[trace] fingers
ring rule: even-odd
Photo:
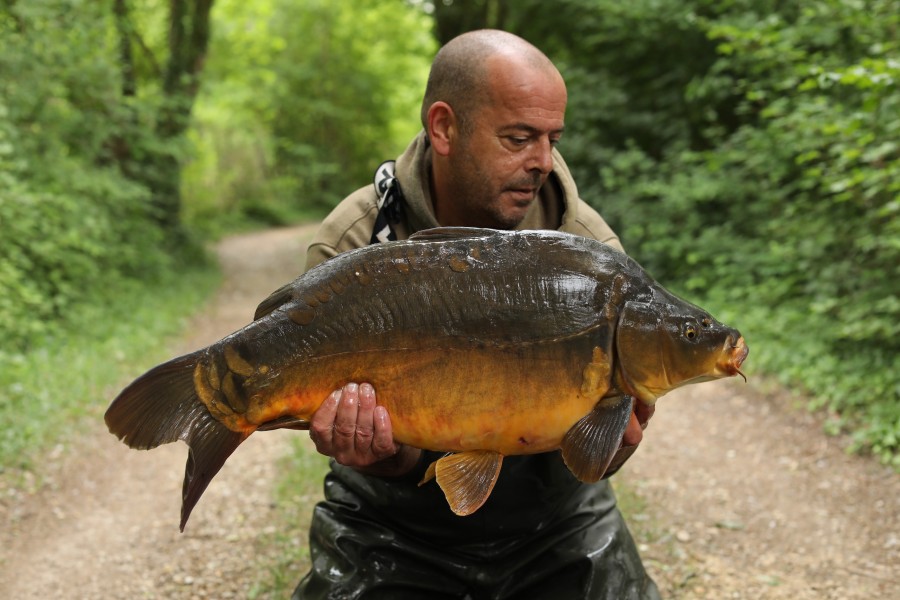
[[[363,467],[396,454],[400,447],[393,439],[393,432],[387,410],[383,407],[377,406],[375,392],[371,385],[350,383],[330,394],[313,416],[310,425],[310,436],[320,453],[334,457],[337,462],[348,466]]]
[[[633,412],[623,437],[622,447],[636,446],[641,443],[644,431],[655,411],[655,405],[649,405],[635,398],[634,403]]]
[[[315,444],[318,451],[323,454],[331,456],[331,452],[335,418],[341,395],[341,390],[336,390],[329,395],[313,416],[310,422],[310,437]]]
[[[634,453],[637,449],[636,444],[631,446],[624,446],[618,450],[606,470],[603,477],[605,479],[617,472],[621,467]]]
[[[646,429],[649,422],[655,411],[655,405],[649,405],[639,400],[635,400],[634,413],[642,429]]]
[[[374,455],[383,458],[392,456],[400,450],[400,446],[393,439],[392,427],[388,411],[382,406],[376,406],[374,409],[374,436],[372,442],[372,451]]]
[[[633,411],[623,436],[622,446],[626,447],[631,446],[637,446],[642,441],[643,431],[636,415]]]
[[[622,465],[634,454],[643,437],[643,433],[655,411],[655,405],[649,405],[635,398],[633,410],[622,440],[621,446],[610,463],[603,477],[607,478],[619,470]]]
[[[356,450],[361,453],[371,453],[374,434],[374,410],[376,405],[375,394],[374,390],[371,385],[364,383],[359,386],[358,395],[358,408],[354,441]]]
[[[343,464],[351,460],[355,450],[355,441],[357,425],[359,395],[358,390],[358,385],[353,382],[344,386],[340,399],[334,422],[332,441],[333,447],[332,456]]]

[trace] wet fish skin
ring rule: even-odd
[[[495,481],[504,455],[533,453],[562,448],[565,462],[582,481],[598,480],[621,442],[634,397],[650,404],[668,390],[687,382],[736,374],[747,351],[740,334],[663,289],[630,258],[599,242],[556,232],[505,232],[459,228],[426,231],[407,241],[371,246],[336,256],[275,292],[260,305],[253,323],[208,347],[158,366],[136,380],[114,400],[105,417],[111,431],[132,447],[149,448],[182,438],[191,447],[185,477],[182,527],[206,486],[233,450],[257,428],[302,427],[329,393],[350,381],[370,381],[389,411],[396,440],[416,447],[460,453],[433,470],[457,514],[470,514],[486,500],[492,488],[471,484],[473,478]]]

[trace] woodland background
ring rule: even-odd
[[[561,147],[585,198],[607,218],[629,250],[659,281],[742,329],[752,349],[747,373],[789,388],[813,410],[825,411],[828,431],[850,433],[854,448],[900,468],[900,7],[896,0],[561,0],[551,3],[534,0],[258,0],[0,0],[0,420],[0,469],[23,468],[98,403],[98,390],[126,377],[121,366],[157,350],[216,285],[216,269],[204,251],[205,244],[229,232],[319,219],[344,195],[370,181],[377,164],[400,153],[419,127],[418,108],[431,58],[441,43],[466,30],[489,26],[515,32],[536,44],[555,61],[569,84],[568,126]]]

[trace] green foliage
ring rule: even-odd
[[[189,200],[186,216],[191,222],[212,230],[231,228],[237,219],[278,225],[312,213],[320,215],[354,189],[370,182],[377,164],[400,153],[418,129],[416,116],[434,43],[428,35],[428,20],[420,10],[403,2],[305,0],[301,3],[284,0],[250,3],[225,0],[217,2],[207,83],[198,105],[192,138],[198,153],[186,172],[184,191]]]
[[[752,350],[748,367],[780,374],[785,383],[812,394],[814,407],[826,407],[838,415],[836,422],[851,429],[858,447],[869,447],[883,459],[900,465],[900,369],[900,176],[900,69],[897,34],[900,17],[894,2],[826,0],[810,3],[780,3],[641,0],[630,3],[571,1],[554,7],[555,14],[576,24],[563,39],[553,32],[553,23],[531,19],[522,31],[556,55],[570,84],[570,119],[563,150],[583,192],[612,223],[629,249],[659,280],[724,314],[745,332]]]
[[[70,0],[46,0],[17,4],[0,12],[0,65],[2,96],[0,111],[0,267],[0,328],[5,348],[26,350],[63,322],[71,322],[76,306],[98,302],[104,292],[133,277],[151,280],[165,271],[172,258],[160,250],[161,232],[147,223],[154,218],[147,204],[147,190],[126,177],[114,162],[115,142],[124,130],[114,41],[106,8]]]
[[[48,444],[117,376],[117,364],[151,347],[173,321],[172,311],[193,303],[209,286],[207,277],[190,270],[206,260],[178,221],[178,167],[191,150],[180,133],[198,85],[205,47],[207,0],[173,3],[156,0],[115,0],[106,4],[75,0],[32,0],[0,4],[0,337],[0,415],[9,426],[0,438],[0,457],[31,456],[24,448]],[[184,215],[213,234],[217,227],[204,225],[226,213],[238,219],[272,223],[296,218],[299,206],[322,205],[357,186],[351,166],[370,172],[380,159],[397,154],[414,130],[396,127],[416,113],[407,81],[421,81],[431,45],[421,13],[404,4],[310,2],[303,5],[276,0],[247,7],[237,2],[223,2],[223,29],[210,87],[192,135],[199,152],[186,188],[196,196]],[[301,166],[285,148],[306,144],[311,164]],[[331,55],[302,41],[330,42]],[[169,297],[155,315],[152,298]]]
[[[73,305],[97,300],[108,287],[122,281],[126,277],[149,276],[160,271],[167,259],[154,248],[160,237],[152,228],[141,227],[142,195],[139,190],[120,181],[115,177],[97,173],[87,180],[80,170],[69,176],[70,189],[65,191],[33,190],[21,182],[13,182],[0,200],[0,252],[4,257],[0,272],[0,328],[9,347],[30,347],[36,337],[53,331],[59,322],[71,320],[70,311]]]
[[[900,12],[893,0],[817,0],[813,2],[636,0],[627,3],[604,0],[565,0],[551,4],[524,0],[514,10],[493,10],[489,0],[455,0],[435,12],[443,38],[488,23],[487,13],[502,27],[535,42],[560,66],[569,86],[567,129],[561,148],[578,181],[580,192],[612,223],[626,246],[656,277],[742,329],[752,349],[747,369],[778,374],[784,383],[812,396],[811,407],[830,410],[832,429],[851,431],[855,444],[900,467],[900,147],[900,39]]]

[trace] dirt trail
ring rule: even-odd
[[[658,530],[653,542],[640,546],[649,568],[674,598],[724,598],[812,600],[900,599],[900,476],[870,459],[846,454],[846,440],[824,436],[820,420],[794,407],[784,394],[765,394],[751,384],[735,379],[684,388],[662,398],[639,451],[622,472],[622,477],[647,504],[647,517]],[[750,344],[752,362],[752,335],[745,331]]]
[[[645,561],[668,598],[893,599],[900,586],[900,476],[868,460],[844,454],[841,439],[824,437],[817,419],[789,408],[789,400],[760,392],[752,382],[748,385],[732,381],[691,387],[662,399],[641,448],[617,478],[627,482],[647,504],[643,514],[631,515],[637,529],[651,532],[640,541]],[[75,446],[51,453],[39,478],[45,483],[37,491],[9,490],[0,501],[0,516],[6,523],[0,534],[0,597],[16,599],[73,598],[246,598],[256,575],[252,572],[254,541],[260,532],[273,530],[271,497],[277,458],[287,452],[289,431],[255,436],[234,454],[201,499],[184,534],[177,532],[182,472],[187,447],[177,443],[148,452],[131,451],[106,432],[100,417],[105,406],[97,408],[98,419]],[[259,299],[298,273],[310,226],[238,236],[223,241],[218,250],[227,277],[222,289],[172,353],[186,352],[211,342],[248,322]]]
[[[253,543],[258,534],[271,526],[271,498],[277,458],[288,451],[288,432],[277,431],[253,437],[230,458],[197,505],[183,535],[178,530],[182,474],[188,448],[183,444],[170,444],[145,453],[131,450],[107,432],[101,416],[107,402],[97,408],[97,420],[75,447],[53,454],[40,475],[46,484],[35,494],[20,492],[0,503],[7,508],[9,525],[0,535],[0,598],[18,599],[246,598],[253,581]],[[305,248],[315,227],[307,226],[232,237],[221,243],[217,250],[226,277],[222,287],[210,305],[193,320],[183,340],[172,349],[173,355],[206,346],[250,321],[259,300],[303,271]]]

